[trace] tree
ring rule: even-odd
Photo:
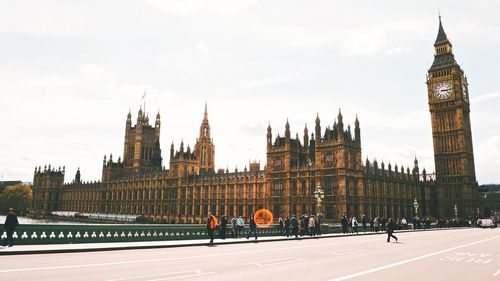
[[[23,213],[24,212],[31,207],[32,201],[32,191],[28,184],[20,183],[15,185],[6,187],[0,195],[0,208],[5,211],[9,208],[13,208],[17,212]]]

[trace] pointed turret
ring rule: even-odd
[[[76,183],[80,183],[81,181],[81,179],[80,168],[78,167],[75,177],[75,181]]]
[[[199,165],[199,171],[202,173],[211,173],[215,172],[215,160],[214,162],[215,154],[215,147],[212,141],[209,121],[208,116],[208,105],[206,101],[204,109],[204,115],[200,129],[200,133],[194,147],[194,158],[198,161]]]
[[[317,115],[315,122],[315,129],[316,143],[319,143],[321,140],[321,130],[319,114],[318,112]]]
[[[267,144],[268,148],[272,146],[272,129],[270,125],[270,121],[267,128]]]
[[[338,123],[337,124],[338,128],[337,135],[337,141],[339,142],[343,142],[344,136],[343,121],[343,117],[341,113],[341,109],[339,107],[339,112],[337,118]]]
[[[447,36],[444,30],[441,19],[441,16],[439,16],[439,28],[437,36],[435,43],[436,44],[438,44],[444,42],[449,41]]]
[[[304,141],[304,147],[306,147],[307,148],[309,144],[309,140],[308,131],[307,124],[305,124],[304,133],[303,139]]]
[[[285,139],[288,140],[290,139],[290,126],[288,121],[288,117],[285,125]]]
[[[434,44],[435,52],[435,57],[431,69],[434,68],[457,63],[456,62],[452,50],[452,45],[447,36],[444,30],[441,20],[441,16],[439,16],[439,27],[438,34],[436,40]]]
[[[161,122],[160,119],[160,113],[158,108],[158,112],[156,116],[155,127],[160,127]]]
[[[132,123],[131,119],[132,117],[130,110],[129,108],[129,111],[127,115],[126,127],[129,128],[131,127]]]
[[[358,115],[356,113],[355,126],[355,141],[360,147],[361,143],[360,128],[360,124],[358,119]]]

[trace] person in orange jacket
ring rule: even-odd
[[[210,244],[213,244],[214,234],[214,232],[217,226],[217,219],[213,216],[211,212],[208,212],[207,222],[206,223],[206,227],[208,234],[210,238]]]

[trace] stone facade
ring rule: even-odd
[[[150,125],[147,115],[140,110],[135,127],[132,126],[131,113],[127,115],[123,160],[104,157],[102,182],[81,182],[79,170],[72,183],[64,184],[65,170],[36,167],[33,186],[35,211],[44,212],[59,210],[121,214],[144,215],[156,222],[202,223],[208,211],[218,214],[249,216],[251,212],[264,208],[269,209],[275,217],[322,212],[324,221],[337,223],[342,215],[355,216],[413,217],[414,213],[413,203],[416,198],[419,203],[419,216],[453,217],[452,205],[459,205],[461,216],[470,215],[477,206],[477,185],[475,177],[469,116],[469,104],[462,91],[462,83],[466,86],[466,79],[463,72],[453,58],[451,47],[440,22],[435,59],[428,76],[429,95],[437,175],[428,175],[425,170],[420,171],[416,158],[412,167],[400,167],[361,158],[361,135],[360,122],[356,116],[353,129],[345,124],[340,110],[332,126],[328,125],[322,129],[320,118],[316,117],[314,131],[311,135],[305,126],[302,138],[291,136],[290,127],[287,120],[283,137],[278,134],[274,139],[271,125],[267,130],[267,155],[266,164],[262,169],[260,163],[251,163],[241,171],[215,170],[215,149],[210,133],[210,128],[206,104],[200,132],[193,150],[181,143],[177,152],[171,144],[169,168],[162,167],[160,143],[160,114],[157,115],[154,127]],[[447,80],[453,81],[455,88],[450,100],[437,100],[437,83]],[[313,192],[320,185],[325,194],[322,210],[317,210]]]

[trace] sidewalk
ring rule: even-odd
[[[209,246],[208,239],[200,240],[180,240],[158,241],[128,242],[92,243],[66,244],[51,244],[29,245],[14,245],[14,247],[4,247],[0,246],[0,255],[16,255],[37,254],[60,253],[82,252],[103,251],[162,248],[200,246]],[[381,231],[377,233],[370,232],[355,234],[343,234],[339,233],[331,234],[324,234],[320,236],[304,236],[297,238],[278,236],[259,237],[258,239],[252,238],[249,239],[243,238],[236,239],[228,238],[224,240],[220,239],[214,239],[214,245],[219,245],[245,243],[255,243],[279,241],[313,239],[343,237],[365,235],[386,235],[386,233]],[[400,230],[395,233],[444,230],[461,229],[463,228],[432,228],[425,230]]]

